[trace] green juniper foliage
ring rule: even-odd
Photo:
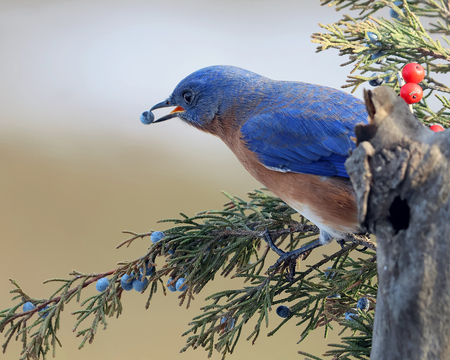
[[[243,278],[248,285],[243,288],[219,292],[208,297],[210,304],[204,307],[202,314],[194,318],[186,332],[187,343],[183,351],[191,347],[204,347],[210,355],[215,348],[225,355],[232,352],[241,334],[244,325],[251,320],[254,327],[248,339],[256,342],[262,326],[269,326],[268,313],[275,304],[290,305],[291,314],[269,333],[269,337],[288,321],[295,319],[302,326],[301,341],[315,328],[323,327],[325,334],[332,328],[333,321],[343,322],[344,313],[354,307],[361,296],[365,296],[372,300],[372,312],[377,290],[375,252],[366,249],[365,261],[357,251],[356,261],[350,256],[358,245],[368,246],[375,251],[376,246],[363,236],[349,236],[349,242],[339,251],[312,265],[302,272],[297,272],[293,281],[289,282],[285,276],[288,269],[267,269],[271,264],[265,261],[270,250],[261,237],[262,230],[269,229],[273,239],[289,250],[297,248],[299,244],[317,239],[318,229],[303,218],[296,222],[298,214],[279,199],[259,190],[249,193],[249,201],[225,194],[230,199],[221,211],[205,211],[190,217],[181,213],[181,218],[160,221],[174,225],[163,232],[167,235],[160,241],[150,246],[146,254],[135,260],[119,263],[115,270],[94,274],[89,274],[73,271],[70,279],[52,279],[45,281],[60,283],[60,287],[46,299],[31,298],[13,279],[14,306],[0,312],[0,331],[5,332],[6,341],[2,347],[5,351],[10,340],[15,339],[23,343],[22,359],[43,358],[60,343],[57,334],[64,305],[72,300],[80,302],[80,309],[73,313],[76,317],[74,330],[81,339],[80,349],[87,342],[92,342],[99,326],[106,328],[108,317],[119,316],[122,311],[121,299],[124,293],[119,279],[126,274],[137,277],[141,268],[156,266],[142,292],[148,295],[147,309],[159,286],[165,295],[167,278],[172,277],[172,285],[181,277],[185,277],[188,288],[180,294],[180,305],[185,303],[188,308],[194,295],[200,293],[206,284],[218,275]],[[107,289],[82,301],[82,290],[103,277],[110,279]],[[152,232],[140,234],[125,231],[133,236],[117,246],[129,245],[138,238],[149,238]],[[31,301],[36,307],[26,312],[21,312],[23,303]],[[47,314],[45,318],[39,311],[47,306]],[[373,317],[366,321],[369,325],[359,324],[370,328]],[[165,258],[165,265],[157,266]],[[332,267],[325,274],[323,268]],[[340,298],[334,298],[333,294],[340,294]]]
[[[267,256],[270,250],[261,235],[266,228],[277,245],[289,251],[317,238],[318,230],[278,198],[263,191],[253,191],[246,200],[226,194],[228,201],[221,210],[205,211],[192,216],[180,214],[180,218],[163,220],[168,226],[162,239],[149,247],[146,253],[134,260],[120,262],[109,271],[94,274],[72,271],[68,279],[52,279],[45,281],[60,285],[47,299],[36,299],[12,279],[13,306],[0,311],[0,331],[5,335],[4,352],[12,339],[23,343],[20,359],[43,359],[61,343],[57,335],[65,304],[73,300],[81,305],[73,314],[74,331],[80,339],[80,348],[93,341],[99,326],[107,328],[107,318],[121,316],[124,291],[120,279],[127,274],[133,280],[141,277],[140,271],[155,266],[142,290],[147,296],[147,309],[158,289],[165,296],[168,285],[173,286],[183,277],[188,288],[179,294],[180,305],[189,306],[195,295],[218,275],[244,279],[246,286],[213,294],[207,297],[208,303],[189,325],[185,333],[186,345],[183,349],[203,347],[210,356],[215,349],[223,354],[232,353],[245,327],[250,334],[246,339],[255,342],[260,334],[262,326],[271,326],[269,336],[273,335],[290,320],[298,325],[300,343],[314,330],[322,330],[326,339],[329,330],[336,326],[340,329],[342,344],[331,344],[324,356],[342,359],[369,359],[377,291],[376,245],[365,236],[349,235],[343,248],[312,264],[307,261],[308,254],[302,256],[302,266],[297,268],[293,280],[289,282],[286,276],[290,269],[282,265],[271,269]],[[418,62],[426,69],[426,77],[420,84],[426,93],[419,103],[413,105],[415,113],[423,123],[439,123],[446,127],[449,123],[450,100],[436,92],[450,92],[449,88],[434,78],[434,73],[446,73],[449,69],[450,50],[428,34],[435,33],[446,35],[450,32],[449,24],[450,12],[446,2],[429,0],[394,2],[386,0],[322,0],[322,4],[335,5],[338,11],[345,8],[359,11],[358,17],[345,16],[341,22],[322,26],[328,33],[313,33],[313,41],[320,44],[318,51],[335,48],[350,59],[344,65],[354,65],[346,87],[355,88],[377,78],[398,92],[400,88],[397,75],[404,65],[411,62]],[[280,305],[289,307],[288,315],[274,327],[269,324],[268,312]],[[109,280],[108,288],[85,299],[83,289],[105,277]],[[135,239],[149,239],[153,231],[142,233],[123,231],[132,236],[117,246],[131,245]],[[442,107],[436,111],[430,108],[427,101],[434,92]],[[362,296],[369,300],[369,311],[357,309],[356,304]],[[390,9],[393,18],[374,17],[378,11]],[[35,307],[23,313],[23,304],[31,302]],[[375,33],[379,40],[374,42],[369,38],[368,32]],[[315,360],[319,357],[299,351],[303,355]],[[424,18],[427,22],[428,30],[420,23]],[[368,249],[359,253],[361,245]]]
[[[328,33],[316,33],[312,35],[312,41],[320,44],[317,49],[318,52],[332,48],[339,49],[339,54],[350,59],[341,65],[354,65],[345,87],[351,88],[353,93],[360,85],[368,86],[367,82],[374,79],[383,79],[384,85],[392,87],[397,93],[401,90],[396,76],[405,64],[415,62],[421,64],[425,69],[426,73],[425,78],[420,84],[424,92],[423,99],[418,103],[413,105],[416,116],[425,124],[438,123],[447,128],[450,124],[450,100],[441,93],[450,93],[450,88],[436,79],[436,74],[449,72],[450,50],[447,46],[450,42],[445,36],[450,34],[450,13],[448,1],[439,0],[410,0],[406,1],[372,0],[322,0],[322,4],[335,5],[337,10],[347,8],[358,11],[358,16],[354,17],[345,14],[342,20],[334,24],[327,25],[319,24]],[[432,109],[428,103],[431,96],[439,99],[440,107],[437,111]],[[387,18],[374,16],[381,10],[390,9],[391,16]],[[374,42],[369,39],[368,32],[375,33],[379,39]],[[431,34],[439,34],[433,38]]]

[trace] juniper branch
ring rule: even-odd
[[[210,353],[215,350],[222,352],[223,356],[234,351],[244,325],[252,318],[256,318],[256,325],[249,339],[254,342],[260,335],[262,324],[269,325],[268,315],[273,304],[280,302],[274,298],[287,293],[286,301],[292,301],[300,295],[304,297],[309,291],[316,292],[310,299],[316,301],[314,316],[307,312],[303,316],[310,316],[306,332],[312,331],[314,327],[330,326],[330,322],[323,321],[324,299],[336,288],[328,283],[319,287],[308,278],[314,270],[322,280],[323,274],[319,267],[333,260],[336,273],[346,272],[345,267],[352,264],[345,255],[361,244],[375,250],[377,246],[364,236],[348,236],[349,245],[298,274],[290,284],[284,276],[284,266],[264,274],[269,246],[261,241],[261,232],[268,227],[273,240],[287,249],[293,249],[302,241],[308,241],[319,233],[317,227],[308,223],[301,217],[299,222],[291,217],[297,213],[280,200],[261,191],[255,191],[249,194],[249,201],[224,193],[229,199],[222,210],[205,211],[192,216],[181,214],[181,218],[162,220],[162,223],[172,222],[174,226],[165,230],[166,238],[150,246],[144,255],[132,261],[120,261],[114,270],[94,274],[72,271],[69,279],[58,278],[50,279],[44,282],[60,284],[59,288],[47,299],[35,299],[26,294],[15,281],[10,280],[17,288],[11,292],[22,301],[9,309],[0,311],[0,331],[11,325],[6,332],[7,339],[3,346],[4,350],[14,336],[23,343],[23,359],[43,357],[60,342],[56,335],[59,328],[60,316],[65,304],[75,299],[81,303],[81,308],[73,313],[77,318],[73,329],[81,339],[80,348],[93,341],[99,326],[107,327],[107,317],[118,316],[122,313],[121,297],[124,293],[119,279],[126,274],[137,277],[140,268],[154,266],[155,270],[142,292],[148,292],[147,309],[154,294],[160,285],[166,295],[163,277],[172,276],[172,284],[184,276],[189,288],[180,294],[180,305],[186,302],[188,308],[193,298],[217,275],[226,276],[233,273],[232,277],[244,279],[250,285],[242,289],[219,292],[208,297],[213,303],[203,308],[204,314],[193,319],[192,326],[184,335],[191,334],[183,351],[190,347],[203,347]],[[105,276],[112,277],[106,290],[81,301],[83,289]],[[133,236],[120,244],[129,246],[135,239],[149,237],[153,231],[142,233],[123,231]],[[339,287],[340,291],[356,292],[351,285],[356,273]],[[15,313],[28,300],[38,305],[32,311]],[[41,315],[29,327],[25,324],[36,312]],[[166,259],[165,265],[157,267],[157,257]],[[79,326],[90,319],[90,325],[78,331]],[[44,319],[42,311],[49,305]],[[359,289],[363,286],[361,281],[355,286]],[[248,263],[254,255],[257,261]],[[339,319],[337,314],[332,320]]]

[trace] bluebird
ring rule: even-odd
[[[355,136],[353,127],[358,123],[367,123],[367,114],[364,102],[353,96],[338,90],[323,86],[301,82],[277,81],[237,67],[229,66],[211,66],[196,71],[181,81],[169,97],[141,115],[141,121],[145,124],[157,123],[177,117],[195,128],[217,136],[227,145],[250,174],[276,195],[306,218],[319,227],[320,233],[317,240],[290,252],[285,252],[275,247],[268,232],[264,232],[264,238],[281,257],[276,265],[284,261],[295,267],[295,260],[304,253],[335,239],[342,242],[347,234],[359,232],[355,195],[344,165],[349,153],[356,146],[351,138]],[[152,110],[174,106],[170,113],[155,120]]]

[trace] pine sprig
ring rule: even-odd
[[[13,307],[0,311],[0,332],[5,332],[6,340],[3,346],[4,352],[12,338],[23,343],[22,359],[44,359],[51,349],[55,354],[56,346],[61,344],[57,334],[65,304],[74,300],[80,303],[80,308],[72,313],[76,318],[73,330],[81,339],[80,348],[93,341],[99,327],[106,328],[108,324],[107,318],[120,316],[123,310],[121,300],[124,293],[120,280],[126,273],[133,279],[138,277],[141,269],[155,267],[142,291],[148,293],[147,307],[160,286],[166,295],[165,277],[172,277],[171,286],[179,279],[184,277],[188,288],[179,295],[181,305],[185,303],[187,308],[196,295],[217,275],[243,279],[248,285],[240,289],[223,291],[209,296],[211,303],[203,308],[203,313],[192,320],[191,327],[184,335],[189,335],[186,346],[182,349],[204,347],[210,355],[214,350],[220,351],[224,356],[234,350],[244,326],[253,318],[256,322],[253,331],[247,339],[255,342],[261,332],[262,326],[269,327],[269,314],[274,304],[280,303],[280,295],[286,303],[292,303],[293,315],[281,324],[292,318],[305,318],[299,324],[307,323],[303,336],[320,326],[332,327],[322,319],[329,314],[326,297],[336,289],[344,293],[348,290],[353,297],[356,290],[351,286],[357,278],[364,285],[370,267],[363,260],[351,261],[348,255],[360,244],[375,249],[376,245],[364,236],[348,236],[349,245],[301,272],[297,272],[292,282],[287,280],[284,266],[266,271],[268,267],[266,259],[270,249],[266,243],[261,241],[262,232],[268,229],[272,238],[278,245],[290,250],[297,247],[300,242],[309,241],[318,234],[318,229],[301,217],[299,222],[292,217],[297,213],[278,198],[259,190],[249,193],[248,201],[223,193],[229,200],[221,210],[204,211],[192,216],[180,214],[180,218],[163,220],[162,224],[172,222],[174,226],[164,231],[165,237],[160,241],[150,246],[144,255],[134,260],[119,262],[115,269],[100,273],[84,273],[72,270],[70,279],[58,278],[49,279],[44,282],[59,285],[48,299],[37,299],[30,296],[12,279],[14,300],[20,300]],[[330,286],[329,280],[323,282],[323,272],[318,268],[329,262],[333,262],[341,280]],[[106,289],[82,300],[85,288],[104,277],[110,278]],[[124,231],[132,236],[117,246],[130,245],[137,239],[151,237],[152,232],[140,233]],[[26,313],[19,310],[28,300],[36,306]],[[354,269],[353,273],[345,270],[351,265]],[[164,265],[158,264],[162,258],[166,261]],[[268,335],[274,335],[279,326]],[[335,313],[333,320],[340,318]]]
[[[431,38],[430,33],[442,33],[442,39],[446,45],[450,45],[450,41],[444,36],[450,33],[449,21],[450,13],[447,2],[430,0],[412,1],[403,0],[402,4],[397,6],[397,2],[386,0],[379,1],[347,0],[330,1],[323,0],[322,5],[337,5],[336,10],[347,8],[360,11],[360,16],[355,18],[345,14],[342,20],[334,24],[325,25],[318,24],[328,32],[312,34],[312,41],[319,44],[317,52],[333,48],[338,49],[341,56],[348,56],[349,60],[341,66],[354,65],[343,88],[351,88],[352,92],[369,81],[378,79],[384,81],[384,85],[391,87],[399,93],[400,87],[397,79],[397,75],[406,63],[417,62],[422,64],[426,70],[425,80],[421,84],[423,90],[428,90],[421,101],[413,105],[416,114],[420,120],[426,124],[438,123],[447,128],[450,124],[450,114],[448,106],[449,102],[447,98],[436,93],[450,93],[450,87],[441,83],[431,76],[432,73],[445,73],[449,71],[450,51],[449,47],[443,45],[439,39]],[[387,7],[396,14],[397,19],[387,19],[374,17],[375,12]],[[441,102],[441,108],[437,110],[432,109],[426,101],[432,94]],[[420,17],[430,19],[430,29],[426,29],[422,24]],[[378,40],[373,41],[368,38],[369,33],[375,34]]]
[[[394,1],[384,0],[377,1],[373,0],[321,0],[321,5],[328,5],[329,7],[336,6],[336,11],[340,11],[346,9],[353,11],[359,11],[359,15],[355,20],[363,20],[379,11],[389,7],[394,8]],[[440,17],[438,18],[446,19],[450,17],[450,13],[447,1],[441,0],[407,0],[408,5],[412,11],[418,16],[434,18]],[[439,30],[441,25],[444,29],[449,25],[439,24],[437,28],[434,24],[429,24],[434,28],[429,30],[431,32],[444,32]]]
[[[370,352],[372,344],[373,327],[374,319],[373,314],[369,313],[365,313],[359,310],[357,313],[358,317],[355,317],[350,320],[345,320],[341,322],[345,329],[349,329],[353,332],[351,336],[342,337],[342,344],[329,344],[329,346],[335,348],[325,352],[324,356],[348,360],[353,359],[370,359]]]
[[[354,306],[358,298],[368,291],[375,296],[378,287],[372,282],[376,274],[376,264],[373,257],[370,261],[364,260],[354,261],[347,255],[356,248],[358,244],[351,244],[300,273],[293,282],[289,282],[283,275],[273,272],[266,277],[243,274],[237,276],[248,279],[252,285],[241,289],[223,291],[210,296],[205,300],[212,300],[211,304],[201,309],[205,312],[194,318],[190,329],[182,335],[189,335],[186,346],[181,351],[185,351],[190,347],[194,348],[204,347],[210,357],[215,347],[225,357],[227,353],[232,353],[234,347],[233,342],[239,337],[243,326],[253,317],[257,317],[253,332],[246,338],[254,343],[260,334],[262,325],[269,326],[269,315],[273,305],[293,303],[291,307],[291,316],[281,322],[268,336],[273,336],[285,323],[293,318],[301,319],[296,325],[306,325],[301,335],[301,342],[311,331],[323,326],[331,328],[330,321],[340,321],[344,313]],[[332,279],[325,276],[318,267],[330,262],[334,264]],[[220,323],[223,317],[237,324],[231,329]],[[342,294],[341,300],[330,299],[329,297],[337,292]],[[282,299],[274,300],[280,295],[285,295]],[[366,255],[375,255],[368,251]],[[219,333],[219,340],[214,339]]]
[[[353,332],[351,336],[342,337],[342,344],[327,344],[333,348],[322,354],[326,357],[331,357],[334,359],[369,359],[372,343],[374,317],[373,312],[373,303],[370,307],[369,313],[364,312],[358,309],[352,309],[353,316],[348,320],[344,318],[343,313],[348,311],[350,307],[354,304],[355,300],[351,298],[344,299],[341,297],[337,299],[332,299],[328,298],[325,310],[330,318],[327,319],[326,327],[330,326],[331,319],[339,323],[343,328],[340,334],[341,335],[347,330]],[[313,359],[320,359],[320,358],[300,350],[298,353]],[[364,292],[359,292],[360,296],[364,295],[374,301],[372,297],[364,294]],[[335,315],[339,313],[339,316]]]

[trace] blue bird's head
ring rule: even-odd
[[[189,124],[201,129],[205,127],[217,117],[220,119],[220,116],[233,106],[233,97],[246,87],[251,86],[265,78],[249,71],[237,67],[229,66],[211,66],[199,70],[189,75],[178,84],[168,99],[157,104],[141,115],[141,120],[144,124],[148,124],[160,122],[176,117],[181,119]],[[155,120],[152,111],[156,109],[164,108],[167,107],[175,107],[169,114]]]

